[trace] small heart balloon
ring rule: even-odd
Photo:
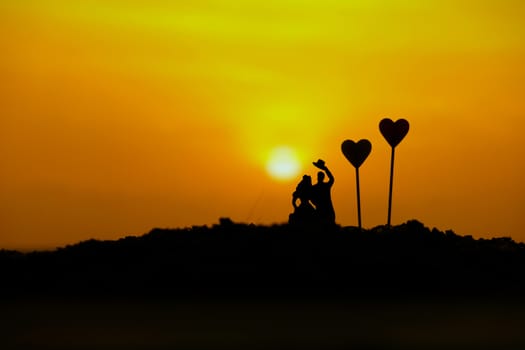
[[[404,119],[400,119],[395,122],[388,118],[386,118],[380,121],[379,127],[380,131],[383,136],[392,147],[396,147],[403,139],[407,134],[409,130],[409,125],[408,121]]]
[[[356,143],[351,140],[346,140],[342,143],[341,148],[343,154],[347,159],[355,168],[359,168],[367,158],[371,151],[372,146],[369,140],[363,139]]]

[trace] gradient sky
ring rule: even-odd
[[[360,170],[363,226],[370,227],[386,223],[390,148],[379,133],[378,123],[384,117],[409,119],[412,129],[397,149],[392,224],[415,218],[430,226],[476,237],[509,236],[525,242],[522,218],[525,213],[525,2],[518,0],[391,1],[369,0],[205,0],[170,1],[92,0],[3,0],[0,6],[0,247],[22,249],[49,248],[90,238],[109,239],[146,232],[153,227],[176,227],[210,224],[225,216],[241,222],[270,223],[286,221],[291,209],[291,194],[303,173],[316,174],[311,162],[322,157],[337,178],[332,193],[339,224],[357,225],[354,170],[339,151],[342,140],[368,138],[373,144],[372,153]],[[276,181],[265,171],[268,154],[281,145],[297,151],[302,167],[299,175],[288,181]]]

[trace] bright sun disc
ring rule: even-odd
[[[288,147],[277,147],[271,151],[266,166],[267,171],[272,178],[279,180],[287,180],[296,177],[299,172],[301,167],[299,159],[297,153],[292,149]]]

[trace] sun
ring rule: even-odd
[[[282,181],[289,180],[297,176],[301,169],[301,163],[298,156],[297,152],[293,149],[287,146],[280,146],[273,149],[269,154],[266,164],[266,169],[269,175],[274,179]]]

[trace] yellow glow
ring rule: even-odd
[[[331,195],[340,225],[355,225],[355,185],[353,169],[339,151],[342,140],[368,138],[374,149],[360,172],[364,227],[384,224],[386,217],[390,150],[377,129],[381,117],[405,118],[411,122],[410,132],[396,154],[393,224],[415,218],[431,226],[479,236],[508,235],[525,242],[522,221],[525,199],[525,163],[521,161],[525,144],[521,130],[525,130],[525,39],[525,1],[433,0],[424,1],[344,0],[55,0],[27,1],[0,1],[0,151],[0,249],[61,245],[91,238],[116,239],[122,234],[147,232],[151,227],[173,227],[214,223],[219,216],[269,223],[286,221],[291,208],[289,197],[295,187],[297,167],[306,174],[315,175],[314,159],[324,159],[337,180]],[[245,208],[257,202],[251,215]],[[288,152],[278,151],[280,145],[288,145]],[[276,182],[292,177],[290,184]]]
[[[272,154],[278,150],[285,155],[293,152],[293,157],[298,159],[299,164],[304,161],[303,157],[315,159],[319,148],[319,137],[329,128],[329,124],[324,123],[328,112],[321,103],[304,91],[304,87],[294,87],[293,90],[300,90],[302,94],[283,94],[279,97],[274,97],[265,101],[249,101],[246,106],[241,107],[237,115],[238,120],[237,125],[239,139],[247,158],[256,166],[267,165],[271,156],[267,151],[272,149]],[[288,147],[276,147],[276,145],[293,145],[293,150],[285,151]]]
[[[269,175],[273,178],[277,180],[289,180],[295,178],[298,174],[301,168],[300,160],[296,152],[292,148],[285,146],[281,146],[273,149],[270,153],[268,159],[266,168]]]

